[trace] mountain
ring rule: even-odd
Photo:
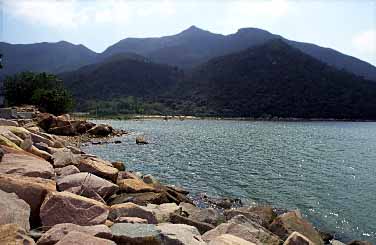
[[[260,29],[254,28],[245,28],[239,29],[236,33],[228,35],[215,34],[198,28],[192,25],[191,27],[176,35],[154,38],[126,38],[111,46],[104,51],[101,56],[108,57],[114,54],[124,52],[133,52],[145,56],[158,63],[164,63],[190,69],[214,57],[229,54],[235,52],[261,44],[273,39],[282,37]],[[303,52],[326,63],[339,69],[344,69],[357,75],[376,81],[376,68],[370,64],[353,57],[346,55],[332,49],[325,48],[312,44],[300,42],[292,41],[284,39],[289,44],[299,49]]]
[[[141,97],[153,97],[161,95],[167,91],[171,90],[182,76],[182,72],[177,67],[173,67],[166,65],[153,63],[148,59],[138,55],[130,53],[116,54],[97,63],[82,67],[75,71],[62,73],[58,75],[64,82],[68,89],[70,89],[75,97],[81,100],[109,100],[113,98],[130,96]]]
[[[64,41],[54,43],[47,43],[47,42],[31,44],[12,44],[0,42],[0,51],[3,55],[3,62],[4,69],[0,70],[0,77],[2,77],[24,71],[45,72],[57,73],[70,70],[73,70],[96,61],[97,53],[94,52],[82,45],[75,45]]]
[[[376,83],[364,79],[347,72],[336,69],[304,53],[280,39],[273,39],[261,45],[253,47],[237,53],[215,58],[196,68],[189,78],[190,82],[183,83],[175,93],[181,96],[184,101],[195,101],[197,106],[196,111],[204,114],[210,112],[214,115],[250,117],[263,117],[267,116],[304,118],[371,119],[376,119]]]

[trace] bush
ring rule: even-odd
[[[9,106],[17,106],[27,104],[37,105],[41,111],[43,111],[58,115],[72,110],[73,106],[73,99],[71,95],[64,87],[62,81],[58,79],[55,75],[44,73],[40,73],[38,74],[30,72],[22,72],[24,73],[17,74],[12,77],[7,77],[4,82],[4,89],[6,101]]]

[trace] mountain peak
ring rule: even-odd
[[[193,34],[204,33],[208,33],[208,31],[206,31],[197,27],[194,25],[191,26],[185,30],[184,30],[179,34]]]

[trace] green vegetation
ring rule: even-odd
[[[62,81],[58,79],[55,75],[43,73],[22,72],[11,77],[7,77],[4,82],[4,91],[7,105],[14,106],[29,104],[35,105],[39,107],[41,111],[44,111],[55,114],[60,114],[65,113],[73,109],[73,99],[71,95],[64,87]]]

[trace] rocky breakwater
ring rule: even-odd
[[[224,205],[215,205],[222,208],[198,208],[187,196],[188,192],[181,188],[162,184],[152,176],[126,171],[125,165],[120,162],[112,163],[92,155],[86,154],[76,147],[61,134],[89,134],[103,136],[114,135],[113,130],[110,126],[101,126],[86,122],[71,121],[68,116],[57,117],[43,114],[22,127],[17,121],[13,123],[2,120],[5,125],[0,127],[0,244],[38,244],[42,245],[63,244],[164,244],[168,245],[183,244],[189,245],[202,244],[220,245],[224,244],[239,245],[268,244],[272,245],[285,244],[324,244],[332,238],[325,238],[297,211],[286,212],[277,215],[271,207],[244,207],[232,208],[231,201],[226,200]],[[367,244],[367,242],[355,241],[349,244]],[[342,243],[334,241],[337,245]]]

